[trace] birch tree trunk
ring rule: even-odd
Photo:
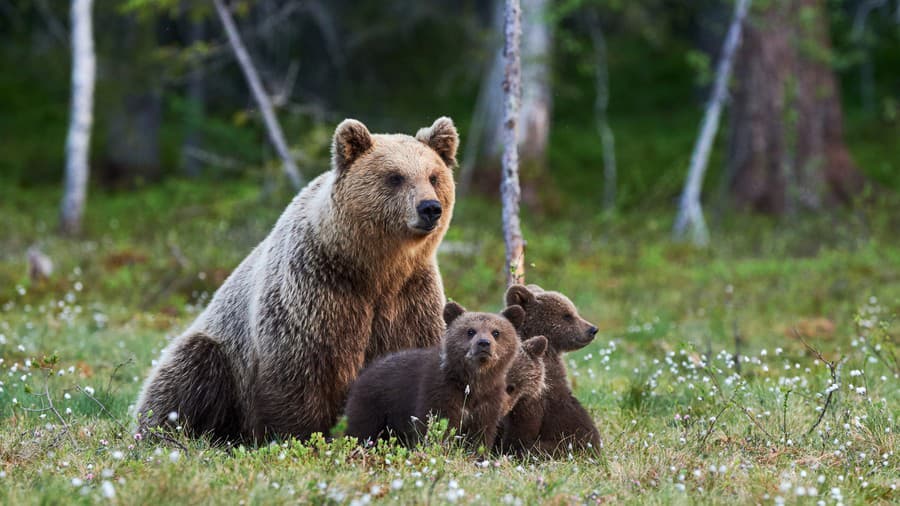
[[[506,0],[504,29],[505,37],[504,53],[505,69],[503,85],[504,95],[504,119],[502,137],[504,148],[502,159],[502,177],[501,190],[504,237],[506,249],[506,269],[507,285],[524,282],[524,242],[520,226],[519,213],[520,190],[518,172],[518,157],[517,134],[521,87],[520,41],[521,35],[521,9],[519,0]]]
[[[225,30],[230,43],[261,112],[270,139],[283,162],[284,170],[294,187],[298,189],[305,184],[291,155],[274,111],[271,101],[262,84],[261,80],[241,39],[237,27],[229,10],[224,4],[222,0],[213,0],[218,15]]]
[[[66,144],[66,168],[63,199],[61,206],[61,229],[64,234],[73,235],[80,233],[86,198],[89,175],[89,154],[91,131],[93,120],[93,99],[96,68],[92,24],[92,0],[73,0],[71,5],[72,71],[72,87],[70,121]]]
[[[550,126],[552,103],[550,89],[551,31],[548,16],[548,0],[524,0],[522,9],[521,64],[521,98],[519,118],[521,123],[518,130],[519,147],[523,163],[535,165],[538,173],[542,170],[545,162]]]
[[[702,122],[701,129],[692,154],[688,176],[680,201],[674,228],[675,239],[682,239],[689,228],[692,242],[697,245],[706,245],[708,241],[708,233],[700,202],[700,193],[704,176],[714,139],[717,131],[723,102],[726,98],[728,82],[731,72],[735,52],[740,42],[742,26],[751,0],[738,0],[722,51],[711,96]]]
[[[595,12],[591,11],[589,20],[591,36],[594,48],[595,58],[596,88],[595,111],[597,126],[601,139],[604,169],[603,208],[609,211],[615,207],[617,180],[617,172],[615,152],[615,141],[613,133],[608,121],[609,86],[607,48],[601,24]]]

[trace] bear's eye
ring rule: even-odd
[[[506,393],[511,395],[512,394],[513,394],[515,390],[515,386],[513,385],[507,385],[506,389]]]
[[[500,336],[500,332],[497,330],[493,330],[491,333],[494,338],[498,338]]]
[[[563,319],[570,322],[574,319],[572,314],[570,314],[568,313],[564,315]]]
[[[436,186],[438,181],[438,179],[436,175],[432,175],[429,177],[429,181],[432,186]]]
[[[387,179],[388,184],[392,187],[398,187],[404,183],[405,179],[403,175],[394,173],[389,175]]]
[[[473,329],[468,329],[467,334],[470,337],[472,337],[476,335],[476,331]]]

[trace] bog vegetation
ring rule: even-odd
[[[432,441],[412,450],[386,443],[368,452],[343,439],[275,442],[266,447],[225,449],[181,437],[160,445],[136,435],[128,410],[145,375],[167,338],[188,324],[229,271],[264,234],[282,209],[254,183],[233,183],[212,191],[203,184],[164,185],[125,196],[103,196],[87,217],[90,235],[79,241],[48,239],[45,252],[60,262],[52,279],[31,284],[18,252],[53,221],[56,209],[44,191],[3,192],[3,229],[18,231],[5,239],[0,274],[4,291],[0,319],[2,409],[0,498],[7,504],[112,500],[125,503],[214,501],[343,503],[381,500],[527,504],[535,501],[664,503],[679,502],[893,502],[897,500],[898,398],[897,302],[900,297],[900,246],[897,202],[885,202],[877,213],[859,212],[807,219],[786,231],[767,218],[737,218],[729,225],[746,231],[738,237],[714,236],[715,246],[704,251],[670,242],[666,219],[644,214],[613,218],[602,215],[555,220],[527,219],[531,282],[565,289],[586,316],[601,324],[597,342],[568,358],[574,390],[598,423],[604,443],[598,454],[554,461],[493,458],[478,462],[456,445]],[[448,296],[469,306],[497,310],[501,307],[503,250],[497,237],[499,210],[495,204],[472,200],[459,209],[440,256]]]

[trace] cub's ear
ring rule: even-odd
[[[452,120],[448,117],[440,117],[429,127],[420,129],[415,135],[416,139],[432,148],[441,158],[448,167],[452,167],[456,165],[456,154],[459,143],[459,134]]]
[[[448,326],[457,318],[461,315],[466,312],[465,308],[459,304],[452,301],[448,301],[445,306],[443,313],[443,317],[446,325]]]
[[[547,337],[541,335],[530,338],[523,342],[522,345],[525,352],[532,358],[539,358],[544,355],[548,345]]]
[[[535,294],[540,293],[545,291],[543,288],[538,285],[534,284],[529,284],[527,285],[526,285],[529,290]]]
[[[535,294],[525,286],[517,284],[509,287],[506,293],[506,303],[509,305],[518,305],[525,307],[529,305],[535,301]]]
[[[339,174],[343,172],[363,153],[372,147],[373,141],[371,134],[364,124],[354,119],[346,119],[337,126],[334,134],[332,148],[332,164]]]
[[[516,330],[519,330],[522,326],[524,322],[525,318],[525,311],[521,306],[517,305],[509,305],[501,314],[513,325]]]

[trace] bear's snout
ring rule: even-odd
[[[417,228],[427,231],[433,230],[437,225],[438,221],[442,214],[442,205],[436,200],[424,200],[417,205],[418,221]]]
[[[480,337],[472,340],[466,355],[469,360],[482,365],[490,361],[494,358],[493,342],[489,339],[484,337]]]

